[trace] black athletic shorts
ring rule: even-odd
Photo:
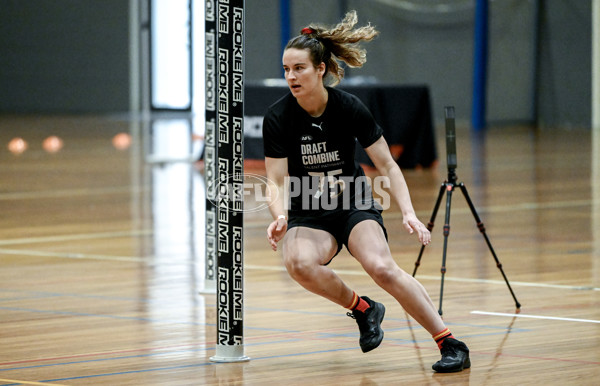
[[[372,206],[370,209],[362,209],[335,210],[318,212],[308,215],[304,212],[300,214],[289,213],[288,230],[294,227],[300,226],[327,231],[336,239],[338,248],[333,258],[339,253],[344,245],[348,248],[348,240],[353,227],[362,221],[367,220],[375,220],[381,227],[387,240],[388,236],[380,210]],[[331,260],[325,264],[329,264]]]

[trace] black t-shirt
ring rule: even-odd
[[[356,140],[365,148],[371,145],[381,137],[383,132],[365,105],[355,96],[343,91],[328,87],[328,102],[324,113],[318,118],[312,117],[299,106],[295,97],[290,92],[268,108],[264,118],[263,127],[264,152],[266,157],[277,158],[287,158],[290,183],[291,211],[300,215],[302,211],[343,209],[363,207],[367,201],[369,208],[372,204],[371,188],[365,182],[364,172],[355,158]]]

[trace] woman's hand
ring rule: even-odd
[[[419,241],[424,245],[428,245],[431,241],[431,234],[427,227],[413,214],[409,214],[411,215],[404,216],[403,221],[404,226],[411,235],[416,231],[418,235]]]
[[[287,221],[284,217],[280,217],[272,222],[267,229],[267,237],[270,244],[273,250],[277,252],[277,244],[284,236],[287,230]]]

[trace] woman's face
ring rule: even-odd
[[[324,87],[322,79],[325,71],[325,64],[321,63],[318,67],[314,66],[310,58],[309,50],[303,49],[290,48],[284,51],[282,62],[285,74],[285,78],[292,93],[296,98],[310,95]]]

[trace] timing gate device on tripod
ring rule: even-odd
[[[441,278],[439,308],[438,313],[442,316],[442,306],[444,285],[444,281],[446,270],[446,259],[448,238],[450,231],[450,214],[452,194],[456,187],[459,187],[473,215],[477,225],[485,240],[492,254],[497,266],[501,273],[516,304],[517,313],[519,312],[521,305],[518,301],[513,291],[488,237],[484,225],[481,221],[467,191],[466,187],[463,182],[457,183],[457,177],[455,171],[457,166],[456,143],[455,120],[454,106],[446,106],[445,111],[446,141],[448,176],[446,181],[442,184],[429,222],[427,228],[432,231],[437,213],[442,199],[446,192],[446,205],[445,222],[443,230],[444,239],[441,272]],[[421,260],[426,245],[422,245],[415,266],[412,276],[415,276]]]

